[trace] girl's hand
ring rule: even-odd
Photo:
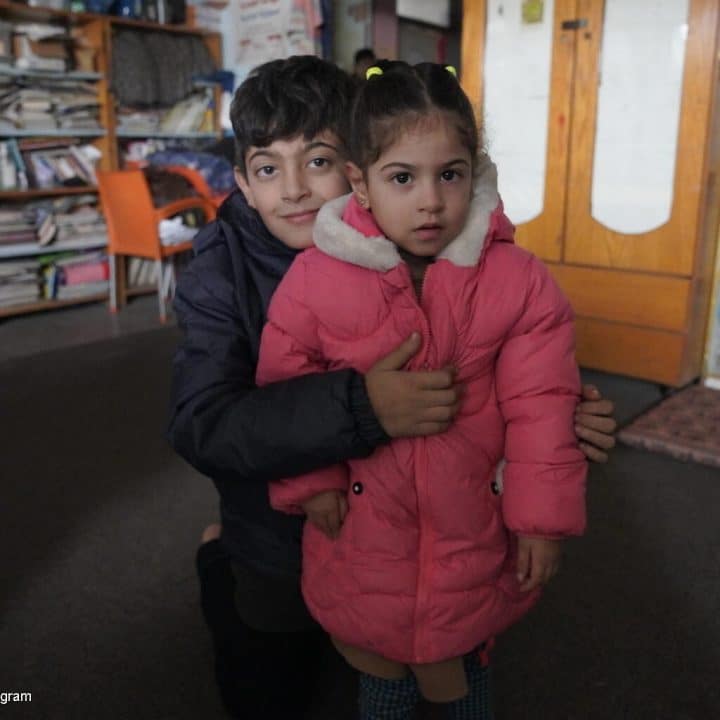
[[[517,578],[522,591],[530,591],[547,582],[559,571],[562,547],[562,541],[556,540],[518,536]]]
[[[604,399],[598,389],[591,385],[584,385],[582,389],[582,400],[577,406],[575,416],[575,431],[580,441],[579,447],[589,460],[602,463],[607,462],[608,458],[607,450],[615,446],[615,439],[613,435],[617,427],[617,423],[613,417],[614,405],[611,401]]]
[[[337,538],[348,510],[348,505],[345,493],[335,490],[331,490],[320,493],[307,501],[302,505],[308,520],[331,539]]]

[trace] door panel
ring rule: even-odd
[[[541,22],[527,23],[522,20],[522,0],[488,0],[484,65],[484,134],[489,153],[498,166],[499,188],[508,215],[516,225],[526,224],[543,213],[546,164],[553,36],[553,0],[546,0]]]
[[[545,1],[542,23],[525,23],[522,16],[522,0],[481,0],[464,6],[462,80],[464,89],[475,104],[487,130],[490,154],[498,167],[499,183],[507,214],[517,226],[517,242],[544,259],[559,261],[561,257],[565,207],[571,93],[574,64],[575,31],[561,29],[562,21],[574,17],[575,0]]]
[[[707,49],[714,47],[719,10],[716,0],[690,0],[689,8],[678,140],[669,147],[659,146],[656,151],[663,155],[665,164],[674,164],[675,169],[669,220],[656,229],[632,234],[613,230],[592,217],[591,200],[604,194],[602,188],[594,192],[593,177],[606,176],[612,172],[613,154],[622,150],[597,147],[599,153],[608,152],[609,156],[595,157],[598,126],[597,122],[601,48],[604,44],[617,53],[619,45],[627,49],[633,62],[650,62],[641,52],[632,53],[633,43],[640,44],[647,30],[634,24],[608,27],[604,25],[603,3],[593,0],[578,0],[578,16],[587,19],[587,27],[578,32],[571,135],[568,207],[564,260],[568,263],[650,271],[685,276],[692,275],[698,226],[698,212],[704,191],[704,158],[711,103],[713,54]],[[643,187],[624,187],[619,181],[609,197],[626,205],[643,204]],[[678,51],[672,44],[678,39],[667,33],[665,46],[644,44],[645,51],[657,55]],[[657,5],[657,0],[634,0],[635,10],[642,5],[650,18]],[[660,85],[668,79],[661,73],[648,72],[647,82]],[[659,109],[644,108],[649,117]],[[631,136],[637,130],[628,125],[628,132]],[[676,27],[675,34],[684,32],[683,27]],[[595,172],[596,161],[604,165]],[[682,4],[686,0],[674,0],[674,4]],[[668,162],[668,153],[675,154]]]
[[[691,292],[691,281],[683,278],[597,268],[550,264],[551,272],[571,302],[576,315],[681,332],[686,328]]]
[[[672,208],[684,61],[685,56],[689,0],[674,0],[662,3],[652,0],[628,3],[624,0],[605,0],[604,23],[600,58],[597,119],[592,183],[591,214],[598,223],[620,234],[637,234],[654,230],[669,221]],[[653,5],[652,23],[648,22],[648,12]]]
[[[640,378],[671,386],[680,386],[697,375],[682,368],[685,348],[685,338],[684,334],[613,323],[601,320],[579,317],[576,322],[578,363],[583,367]]]

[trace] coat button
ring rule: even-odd
[[[491,490],[494,495],[499,495],[500,493],[500,488],[497,482],[498,481],[492,481],[491,486]]]
[[[360,482],[355,482],[352,486],[352,492],[357,495],[363,494],[362,493],[364,489],[363,486],[364,485]]]

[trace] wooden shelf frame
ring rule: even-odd
[[[45,197],[58,197],[70,195],[97,194],[98,190],[96,186],[92,185],[86,186],[59,187],[45,188],[34,188],[26,190],[8,191],[0,191],[0,202],[5,201],[19,201],[37,199]]]

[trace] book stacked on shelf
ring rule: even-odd
[[[26,69],[63,72],[67,70],[71,63],[73,39],[64,26],[41,23],[15,23],[12,28],[12,48],[14,63],[17,68]]]
[[[0,263],[0,308],[29,303],[38,300],[40,296],[39,273],[39,263],[33,259],[18,260]]]
[[[163,117],[160,124],[160,130],[165,133],[213,132],[213,118],[214,98],[212,88],[204,88],[203,90],[193,93],[173,106]]]
[[[132,256],[127,259],[127,285],[131,288],[137,288],[155,284],[157,280],[157,266],[154,260]]]
[[[0,208],[0,247],[29,243],[36,243],[40,245],[45,245],[52,241],[56,230],[53,220],[52,212],[46,207],[39,205],[17,208]]]
[[[16,257],[37,254],[42,247],[50,251],[57,251],[104,247],[107,243],[107,232],[104,219],[97,206],[97,197],[93,195],[75,195],[23,204],[19,206],[15,204],[0,205],[0,257]]]
[[[100,151],[91,144],[79,144],[77,140],[64,138],[13,138],[0,142],[0,190],[10,191],[14,190],[43,189],[58,187],[95,186],[97,181],[95,170],[95,166],[101,155]]]
[[[46,300],[61,300],[78,299],[109,291],[109,265],[106,253],[102,251],[48,256],[40,259],[42,277],[43,295]]]
[[[99,102],[95,87],[92,83],[68,78],[28,77],[11,77],[3,76],[0,80],[0,130],[10,132],[14,130],[35,131],[62,129],[75,130],[100,130],[99,111]]]
[[[146,134],[151,135],[159,130],[161,120],[165,112],[164,110],[156,109],[139,109],[120,106],[117,110],[116,116],[117,124],[117,131],[120,133],[139,134]]]
[[[94,243],[101,244],[107,244],[107,230],[105,221],[97,205],[97,199],[93,196],[82,196],[62,199],[75,201],[73,202],[55,203],[53,218],[56,229],[52,247],[87,246]]]
[[[117,108],[118,133],[135,134],[146,133],[150,135],[155,132],[168,135],[177,134],[212,133],[214,129],[214,99],[212,87],[206,87],[194,92],[168,109],[142,109],[125,107],[121,106]]]

